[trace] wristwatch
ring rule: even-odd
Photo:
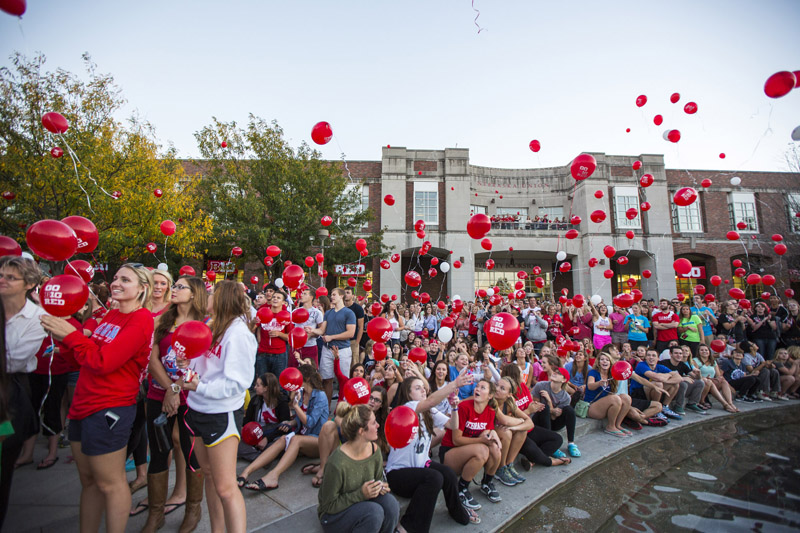
[[[172,383],[171,386],[170,386],[173,393],[178,394],[181,392],[181,387],[176,383]]]

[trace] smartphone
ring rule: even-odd
[[[115,413],[111,411],[107,411],[104,416],[109,429],[113,429],[116,425],[120,419],[120,416]]]

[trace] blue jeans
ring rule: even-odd
[[[320,518],[322,528],[325,533],[338,533],[342,532],[361,533],[390,533],[394,531],[397,525],[399,516],[399,505],[393,494],[383,494],[373,499],[359,502],[336,514],[323,514]]]
[[[765,360],[771,360],[773,357],[776,349],[777,343],[777,339],[754,339],[754,343],[758,346],[759,353],[763,356]]]
[[[262,352],[258,352],[256,355],[255,366],[255,376],[253,382],[253,387],[255,384],[255,380],[265,373],[270,372],[279,377],[282,371],[287,368],[288,360],[288,351],[280,354],[273,354]]]

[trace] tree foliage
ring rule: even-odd
[[[52,72],[44,70],[45,57],[40,55],[32,59],[17,54],[12,56],[13,68],[0,69],[0,191],[10,191],[17,195],[13,201],[0,200],[0,231],[24,244],[25,228],[35,221],[48,218],[59,219],[71,215],[82,215],[93,221],[100,231],[100,243],[95,254],[99,260],[117,264],[122,258],[141,259],[148,265],[164,261],[164,238],[158,227],[165,218],[173,220],[179,229],[168,241],[168,257],[200,257],[205,247],[205,242],[213,237],[211,219],[198,208],[199,192],[197,178],[186,175],[172,148],[162,150],[149,123],[133,115],[124,124],[114,119],[126,102],[111,75],[98,73],[90,58],[83,55],[87,79],[61,69]],[[42,127],[41,116],[50,111],[60,112],[68,121],[71,128],[63,135],[53,135]],[[158,258],[151,258],[144,247],[151,241],[158,243]],[[53,158],[49,150],[57,146],[64,150],[63,158]],[[119,200],[111,197],[101,190],[122,192]],[[155,188],[164,191],[160,199],[154,195]],[[70,158],[69,146],[78,158]]]
[[[243,258],[262,261],[267,246],[276,245],[282,249],[281,259],[301,264],[304,258],[319,251],[321,229],[328,229],[332,238],[325,241],[326,264],[357,261],[360,257],[354,246],[355,239],[373,216],[370,211],[361,209],[361,183],[351,179],[343,170],[341,164],[320,159],[320,154],[304,143],[294,150],[285,139],[279,124],[251,115],[243,128],[235,122],[221,122],[214,118],[212,123],[195,134],[203,161],[198,163],[204,167],[202,185],[205,192],[203,205],[213,216],[220,240],[209,251],[219,257],[228,257],[232,246],[240,246],[244,251]],[[381,231],[370,235],[368,239],[370,255],[383,253]],[[332,216],[334,223],[327,228],[321,226],[320,219],[326,215]]]

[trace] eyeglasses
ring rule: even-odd
[[[175,284],[170,288],[173,290],[179,290],[190,289],[190,287],[186,285],[179,284]]]
[[[382,399],[371,396],[370,397],[368,401],[368,402],[381,404],[382,403]]]
[[[19,281],[24,279],[19,277],[18,277],[8,274],[4,274],[0,273],[0,279],[6,279],[10,281]]]

